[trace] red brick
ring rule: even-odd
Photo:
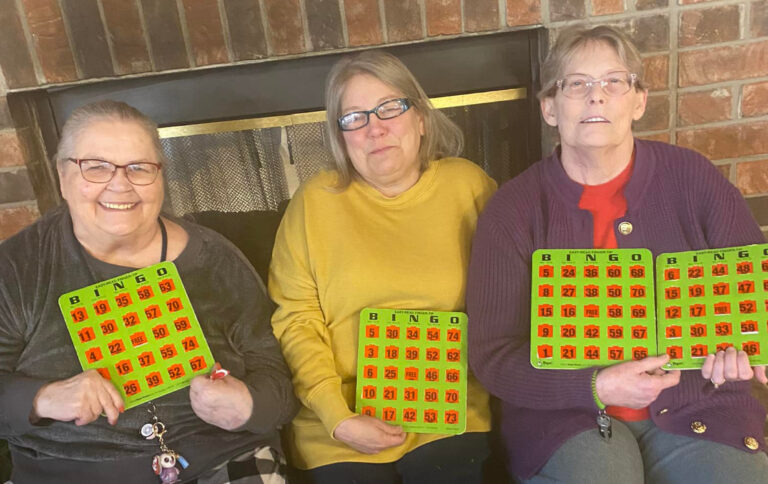
[[[37,85],[37,81],[26,39],[22,27],[20,18],[16,8],[15,0],[0,0],[0,43],[0,68],[8,88],[14,88]]]
[[[21,206],[17,207],[0,209],[0,240],[6,239],[10,237],[31,224],[40,217],[39,212],[35,206]]]
[[[695,129],[677,132],[677,144],[696,150],[713,160],[755,155],[768,153],[768,122],[734,125],[722,127]]]
[[[114,75],[114,68],[97,0],[59,0],[63,14],[67,22],[69,35],[72,42],[72,49],[76,62],[80,69],[81,76],[87,79]]]
[[[506,8],[507,16],[506,21],[508,26],[516,26],[538,24],[542,22],[541,13],[541,7],[540,0],[506,0]]]
[[[26,168],[21,168],[14,170],[0,172],[0,204],[4,204],[34,200],[35,197]]]
[[[259,0],[223,0],[226,14],[231,45],[235,60],[256,59],[266,57],[268,53]]]
[[[679,45],[688,46],[737,40],[739,36],[739,28],[740,14],[738,5],[729,5],[724,6],[684,11],[681,15],[680,21]]]
[[[666,14],[660,14],[658,15],[646,16],[634,18],[630,21],[628,33],[641,53],[646,53],[670,50],[670,32],[669,19]]]
[[[713,0],[679,0],[679,3],[682,5],[696,4],[701,3],[715,1]]]
[[[462,23],[461,0],[425,0],[425,5],[427,24],[427,33],[429,36],[459,34],[462,30]]]
[[[498,0],[477,0],[467,1],[465,0],[464,5],[465,31],[470,32],[474,32],[496,30],[500,29],[499,5]]]
[[[743,86],[741,108],[742,116],[756,116],[768,114],[768,82],[764,82],[755,84],[747,85]]]
[[[643,78],[646,88],[652,91],[659,90],[666,90],[668,86],[669,74],[669,55],[659,55],[643,58],[643,67],[644,73]]]
[[[13,122],[8,106],[6,97],[2,96],[0,99],[0,130],[4,129],[13,128]]]
[[[663,95],[649,96],[647,102],[646,110],[643,117],[639,120],[634,122],[633,126],[636,131],[652,131],[666,129],[669,127],[670,110],[669,105],[669,97],[663,93]]]
[[[344,12],[347,25],[348,39],[349,46],[378,45],[383,43],[383,37],[382,33],[381,22],[377,0],[344,0]]]
[[[24,166],[25,162],[24,157],[20,141],[15,131],[9,131],[0,131],[0,167]]]
[[[736,163],[736,185],[744,195],[750,195],[764,193],[768,193],[768,160],[761,160],[759,161]]]
[[[768,36],[768,1],[764,0],[759,0],[751,3],[750,17],[751,19],[751,33],[752,37],[759,37]]]
[[[733,166],[729,163],[725,163],[725,164],[716,165],[716,167],[721,174],[727,179],[730,180],[730,174],[731,166]]]
[[[152,58],[154,62],[155,69],[159,71],[180,68],[185,68],[189,66],[185,42],[183,36],[176,2],[160,0],[140,0],[146,30],[150,40]]]
[[[301,10],[298,0],[264,0],[264,5],[266,9],[268,28],[268,35],[272,52],[277,55],[296,54],[305,52],[306,48]]]
[[[635,0],[635,6],[637,10],[646,10],[665,7],[669,6],[669,0]]]
[[[308,27],[313,48],[316,51],[320,50],[337,49],[343,47],[344,43],[339,4],[339,0],[304,0],[305,9],[307,17]]]
[[[731,119],[732,96],[730,90],[723,88],[720,89],[680,94],[678,98],[678,120],[681,126],[693,125],[726,120]]]
[[[209,0],[183,0],[183,5],[189,41],[191,46],[194,62],[196,66],[227,63],[229,59],[225,43],[222,24],[217,2]]]
[[[592,15],[596,16],[620,13],[624,11],[624,7],[623,0],[592,0]]]
[[[142,28],[141,21],[136,3],[123,0],[101,0],[108,33],[110,37],[118,74],[126,74],[146,72],[152,70],[149,54]]]
[[[668,143],[670,142],[670,136],[669,132],[659,133],[639,136],[639,138],[652,141],[658,141]]]
[[[552,22],[569,20],[580,19],[584,18],[586,15],[586,9],[584,0],[549,0],[550,14],[550,19]]]
[[[61,11],[57,0],[23,0],[23,7],[26,14],[27,22],[33,41],[34,46],[46,80],[51,83],[71,81],[77,79],[77,72],[65,28]]]
[[[706,84],[732,80],[748,79],[765,75],[768,64],[768,41],[760,41],[742,45],[704,49],[679,53],[679,83],[681,87]]]
[[[384,2],[387,36],[389,42],[401,42],[422,39],[424,35],[422,27],[421,10],[418,0],[388,0]]]

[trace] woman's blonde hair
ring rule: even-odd
[[[110,120],[133,122],[145,130],[152,142],[155,152],[157,163],[164,164],[165,160],[157,129],[157,124],[150,118],[135,108],[123,102],[111,100],[103,100],[90,103],[76,108],[68,118],[63,126],[55,157],[56,163],[61,163],[74,156],[74,146],[78,137],[92,122]]]
[[[559,35],[554,45],[550,50],[541,68],[541,76],[542,88],[537,95],[538,99],[555,96],[557,89],[557,81],[565,76],[564,69],[578,51],[590,44],[602,42],[614,49],[618,57],[631,73],[636,74],[635,88],[639,91],[645,89],[643,78],[643,66],[641,57],[635,45],[622,33],[610,26],[601,25],[596,27],[582,26],[575,26],[564,29]]]
[[[334,65],[327,78],[325,94],[326,106],[326,119],[330,145],[333,156],[334,168],[338,174],[336,189],[345,189],[354,177],[359,176],[352,165],[346,150],[343,133],[338,124],[338,119],[342,114],[341,102],[348,82],[356,75],[363,74],[372,76],[398,91],[411,102],[412,107],[422,116],[425,133],[421,140],[418,154],[422,171],[426,168],[429,161],[444,157],[457,156],[463,151],[463,133],[446,115],[433,107],[424,91],[407,67],[395,56],[379,50],[370,50],[343,58]]]

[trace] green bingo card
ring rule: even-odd
[[[659,353],[666,352],[671,358],[667,367],[678,369],[700,368],[708,354],[734,345],[748,354],[752,364],[768,364],[768,244],[722,249],[661,254],[657,257],[656,266],[658,313],[657,317]]]
[[[110,379],[123,396],[127,409],[187,386],[192,378],[212,366],[213,358],[175,265],[171,262],[163,262],[61,295],[59,304],[83,370],[96,369],[106,378]]]
[[[631,359],[641,359],[656,352],[656,335],[652,253],[646,249],[601,249],[583,250],[554,249],[534,251],[532,258],[531,330],[531,363],[535,368],[558,369],[574,369],[608,364]]]
[[[356,406],[356,411],[401,426],[408,432],[459,434],[464,432],[466,427],[467,349],[466,337],[467,317],[465,313],[412,310],[365,308],[360,314]]]

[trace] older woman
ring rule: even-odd
[[[468,292],[470,364],[486,387],[503,401],[501,426],[511,472],[529,482],[766,482],[768,467],[763,436],[764,410],[748,391],[753,373],[746,354],[733,348],[710,355],[702,371],[665,372],[660,369],[668,360],[666,354],[598,369],[570,371],[536,370],[530,365],[530,269],[532,252],[539,248],[648,248],[654,253],[723,247],[762,242],[763,237],[738,191],[702,156],[689,150],[633,138],[630,125],[644,114],[647,93],[643,85],[642,62],[635,47],[621,34],[610,27],[572,28],[561,33],[542,68],[541,108],[545,122],[558,128],[561,144],[558,149],[499,190],[480,219],[473,246]],[[612,418],[612,438],[606,440],[599,434],[596,416],[606,405]],[[764,367],[754,370],[760,382],[766,382]]]
[[[464,310],[464,290],[470,240],[480,211],[496,185],[478,166],[454,156],[461,151],[462,133],[441,112],[434,110],[417,81],[400,61],[384,52],[370,51],[339,61],[328,76],[326,95],[328,127],[336,168],[317,176],[300,189],[290,203],[277,236],[270,275],[269,291],[278,306],[272,323],[294,377],[294,385],[303,406],[290,428],[288,446],[293,463],[307,481],[314,482],[478,482],[487,452],[486,433],[489,429],[488,395],[473,379],[469,383],[467,433],[461,437],[407,432],[376,418],[354,413],[359,312],[365,307],[459,311]]]
[[[165,426],[164,443],[190,463],[177,477],[180,465],[159,475],[163,482],[196,479],[200,482],[229,482],[227,461],[238,467],[239,475],[279,473],[280,449],[277,427],[291,419],[296,409],[289,373],[269,324],[272,308],[261,281],[234,246],[208,229],[160,214],[163,198],[163,157],[154,122],[126,104],[104,101],[77,108],[64,126],[56,158],[61,190],[66,204],[0,245],[0,436],[9,440],[12,452],[14,483],[81,482],[143,483],[160,481],[153,470],[153,456],[162,453],[157,439],[145,440],[139,430],[156,416]],[[95,370],[82,371],[57,303],[59,295],[165,260],[175,262],[215,359],[232,374],[216,381],[202,374],[193,379],[190,386],[126,411],[118,390]]]

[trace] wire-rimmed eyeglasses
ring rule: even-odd
[[[611,72],[600,78],[594,79],[588,76],[580,74],[570,74],[561,79],[556,82],[557,87],[562,91],[565,96],[574,99],[584,99],[594,85],[599,85],[606,94],[612,96],[621,96],[630,91],[637,81],[637,75],[626,71]]]
[[[398,98],[386,101],[370,110],[364,111],[355,111],[342,115],[338,120],[338,125],[342,131],[353,131],[365,127],[369,122],[370,114],[374,114],[381,120],[387,120],[402,115],[413,105],[408,98]]]
[[[129,182],[134,185],[143,186],[152,184],[156,179],[161,168],[161,164],[150,162],[136,162],[123,165],[117,165],[109,161],[98,159],[83,159],[67,158],[67,160],[78,165],[82,176],[87,181],[94,183],[107,183],[113,179],[118,169],[123,169]]]

